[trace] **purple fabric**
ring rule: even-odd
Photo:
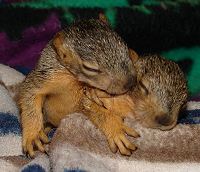
[[[23,66],[32,69],[35,65],[39,57],[42,50],[50,39],[52,38],[55,33],[61,29],[61,24],[56,13],[52,13],[46,21],[39,26],[31,27],[25,30],[22,34],[22,40],[16,41],[10,41],[6,34],[4,32],[0,32],[0,63],[6,64],[12,67],[17,66]]]
[[[198,95],[191,98],[190,100],[193,101],[200,101],[200,94],[198,94]]]

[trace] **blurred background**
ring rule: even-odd
[[[97,18],[100,12],[105,14],[109,20],[113,28],[127,43],[129,47],[133,49],[139,54],[159,53],[169,59],[176,61],[184,71],[188,80],[189,90],[192,96],[197,96],[200,91],[200,0],[125,0],[36,0],[30,1],[4,0],[0,0],[0,63],[6,64],[17,69],[26,74],[33,69],[42,50],[55,33],[75,20],[82,19]]]

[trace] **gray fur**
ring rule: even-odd
[[[144,79],[146,78],[151,81],[147,89],[154,93],[157,98],[158,96],[158,98],[164,109],[166,109],[170,114],[170,111],[178,105],[182,105],[182,104],[186,103],[187,99],[188,90],[187,89],[187,83],[184,75],[182,71],[178,65],[175,62],[168,60],[156,55],[151,55],[153,56],[148,56],[140,58],[137,63],[138,67],[138,74],[139,74],[138,78],[142,78]]]
[[[100,67],[102,69],[111,71],[114,73],[120,73],[123,75],[127,74],[132,68],[132,64],[128,53],[128,49],[126,45],[122,39],[108,26],[104,23],[99,20],[95,20],[91,19],[92,20],[83,20],[75,23],[71,26],[65,29],[65,33],[66,39],[65,37],[66,44],[71,46],[71,47],[80,57],[83,60],[96,62]]]

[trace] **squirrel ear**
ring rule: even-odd
[[[57,54],[56,58],[62,65],[69,69],[72,73],[76,74],[79,70],[79,64],[81,60],[79,56],[77,55],[68,47],[67,46],[65,39],[64,40],[65,36],[64,34],[61,30],[61,32],[58,32],[53,39],[52,43],[54,47]]]
[[[138,60],[139,56],[138,55],[134,50],[130,49],[129,50],[129,55],[133,63],[134,63]]]
[[[53,40],[53,44],[57,53],[58,54],[60,58],[64,58],[65,56],[64,57],[65,51],[63,45],[64,40],[64,36],[62,32],[58,32],[55,36]]]
[[[56,51],[58,55],[58,60],[60,60],[64,62],[68,62],[72,60],[71,59],[74,57],[74,53],[69,49],[70,48],[64,47],[64,35],[62,31],[60,32],[58,32],[55,36],[53,40],[53,46],[54,46]]]
[[[102,13],[99,13],[99,20],[103,22],[104,23],[109,26],[110,24],[108,21],[107,17]]]

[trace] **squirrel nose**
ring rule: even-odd
[[[132,76],[130,77],[129,78],[125,85],[124,84],[124,89],[127,90],[131,90],[135,85],[135,78]]]
[[[157,123],[162,125],[165,126],[171,125],[172,122],[170,117],[166,114],[158,116],[157,117],[156,115],[155,120]]]

